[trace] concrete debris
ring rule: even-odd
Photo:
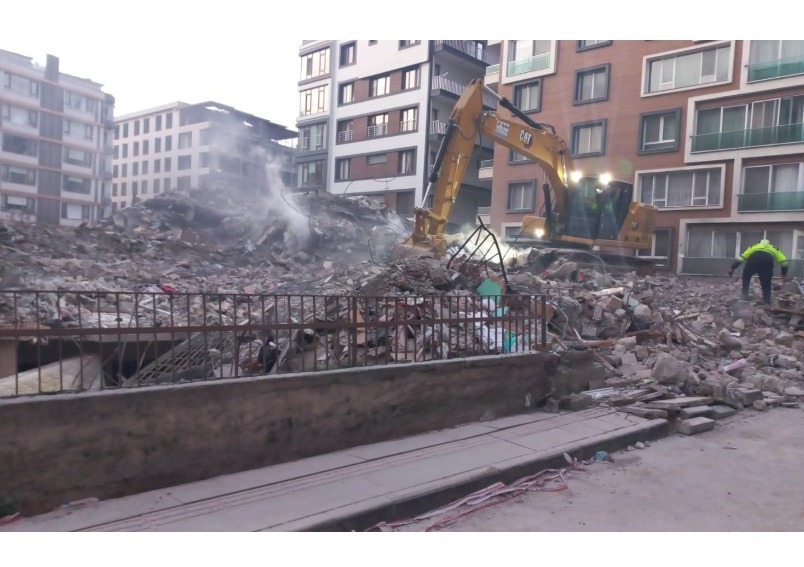
[[[375,197],[295,193],[271,199],[234,191],[195,190],[165,194],[122,210],[97,226],[61,227],[19,225],[5,222],[0,227],[0,290],[42,290],[35,302],[28,296],[12,305],[8,293],[0,293],[0,324],[67,326],[115,326],[145,312],[152,319],[171,315],[176,326],[200,319],[210,323],[239,321],[244,308],[226,297],[241,293],[262,297],[278,294],[361,297],[363,317],[384,317],[389,324],[386,338],[363,335],[357,343],[374,357],[403,361],[418,353],[434,351],[515,352],[526,349],[528,337],[473,328],[471,322],[458,334],[437,326],[427,331],[404,323],[418,308],[446,319],[479,312],[499,314],[509,307],[497,304],[496,294],[541,294],[548,297],[547,307],[525,306],[547,330],[548,346],[555,354],[591,349],[607,378],[586,395],[539,402],[556,408],[611,403],[654,417],[667,409],[644,407],[653,400],[711,396],[714,405],[736,409],[768,403],[762,391],[780,396],[784,404],[798,403],[804,389],[804,296],[799,281],[774,285],[772,306],[739,300],[740,289],[733,281],[641,273],[595,258],[594,252],[567,258],[553,250],[503,248],[503,266],[491,255],[469,255],[465,235],[450,235],[448,253],[441,259],[424,252],[397,258],[389,253],[411,233],[412,226]],[[221,299],[213,306],[194,303],[177,309],[169,297],[176,292],[207,294]],[[254,366],[253,353],[268,345],[264,337],[253,337],[263,342],[223,356],[244,369]],[[290,341],[275,340],[277,366],[289,357]],[[377,308],[371,297],[402,297],[406,303]],[[330,336],[324,350],[346,356],[343,346]],[[304,313],[304,321],[334,320],[333,313]],[[314,338],[315,326],[310,324],[311,335],[293,337],[299,351]],[[152,293],[149,301],[135,300],[135,291]],[[92,301],[74,295],[67,291],[86,291]],[[542,334],[536,326],[527,333]]]

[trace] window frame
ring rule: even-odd
[[[575,71],[574,78],[573,105],[578,105],[589,104],[608,100],[610,91],[611,63],[604,64],[586,68]],[[582,97],[583,84],[582,80],[586,77],[594,77],[599,73],[603,74],[605,80],[604,93],[587,99],[580,98]],[[594,90],[595,80],[593,78],[592,85]]]
[[[596,49],[612,45],[613,41],[611,40],[576,40],[576,52],[588,51],[589,50]],[[586,44],[585,41],[595,41],[595,43],[590,44]]]
[[[638,202],[651,205],[660,210],[670,211],[714,209],[720,209],[724,208],[725,178],[725,171],[723,166],[714,166],[683,168],[637,171],[635,175],[636,182],[635,195]],[[671,200],[672,180],[672,175],[694,175],[690,189],[690,199],[688,204],[667,206]],[[706,197],[696,196],[698,189],[695,176],[706,175]],[[660,176],[664,176],[664,185],[660,188],[664,197],[656,199],[657,191],[654,180]],[[645,200],[645,177],[651,177],[654,184],[650,189],[650,201]],[[715,192],[712,187],[712,173],[718,174],[718,185]],[[695,204],[695,199],[706,198],[705,204]],[[711,200],[714,195],[717,202]]]
[[[512,181],[508,182],[506,190],[506,212],[532,212],[535,210],[536,202],[536,184],[535,180],[527,180],[523,181]],[[518,207],[512,208],[512,189],[521,187],[523,194],[523,198],[526,192],[530,192],[529,203],[525,202],[524,197],[522,200],[522,207]]]
[[[356,81],[350,81],[342,83],[338,86],[338,104],[341,105],[351,104],[351,103],[355,102],[355,91]],[[349,100],[344,100],[344,93],[348,90],[350,94]]]
[[[349,42],[339,46],[339,68],[341,68],[352,65],[356,64],[356,42]],[[351,54],[351,57],[348,57],[348,60],[344,61],[344,56],[345,50],[347,54]]]
[[[541,112],[541,107],[542,95],[543,91],[541,78],[535,80],[527,81],[513,85],[512,102],[519,110],[525,113],[536,112]],[[536,102],[536,106],[531,108],[523,108],[521,100],[521,95],[522,89],[535,87],[537,89]]]
[[[642,96],[654,96],[666,93],[694,89],[698,89],[713,86],[727,84],[732,80],[732,66],[735,49],[734,41],[721,42],[645,57],[643,69],[644,82],[642,86]],[[676,86],[678,73],[677,63],[680,58],[698,53],[702,54],[708,51],[714,51],[714,69],[715,73],[713,81],[703,79],[709,75],[703,75],[703,69],[699,69],[697,82],[689,85]],[[726,62],[722,64],[725,71],[725,78],[717,80],[718,68],[718,50],[726,48]],[[653,64],[663,62],[661,68],[656,70],[662,73],[658,80],[658,87],[654,91],[652,85],[654,83]],[[667,66],[672,61],[672,80],[666,80],[663,75]]]
[[[640,155],[662,153],[673,152],[678,151],[680,147],[681,131],[681,118],[682,110],[680,107],[674,109],[653,111],[640,113],[639,122],[640,126],[638,138],[637,154]],[[653,144],[668,143],[663,140],[656,142],[646,142],[646,132],[647,120],[656,117],[663,118],[668,116],[673,116],[676,122],[676,136],[672,146],[654,149],[646,148],[646,144]]]
[[[418,66],[409,67],[402,70],[402,80],[401,82],[403,91],[413,90],[418,89],[421,85],[421,77],[420,66],[416,65]],[[413,73],[414,80],[414,84],[410,85],[408,81],[408,77]]]
[[[376,98],[390,95],[391,85],[390,74],[381,74],[383,75],[378,75],[369,79],[369,98]],[[385,87],[383,92],[378,92],[381,84]]]
[[[335,181],[347,181],[351,179],[351,157],[345,157],[343,158],[337,158],[335,162]]]
[[[607,131],[607,119],[600,119],[596,120],[591,120],[572,124],[570,129],[571,133],[570,151],[573,158],[578,157],[588,157],[605,155]],[[586,128],[595,126],[601,126],[602,130],[600,145],[600,150],[581,153],[578,150],[579,138],[580,130]]]
[[[416,149],[406,149],[404,150],[400,150],[398,154],[398,166],[397,170],[400,175],[415,175],[416,171]]]

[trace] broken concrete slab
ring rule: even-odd
[[[677,432],[684,435],[693,435],[714,429],[715,425],[715,421],[704,417],[694,417],[696,418],[678,420],[676,424]]]

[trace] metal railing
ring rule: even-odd
[[[446,134],[448,123],[444,121],[440,120],[434,120],[430,122],[430,134],[442,135]]]
[[[386,135],[388,131],[388,124],[378,124],[377,125],[369,126],[367,129],[367,137],[371,138],[373,137],[377,137]]]
[[[340,142],[347,142],[352,140],[353,138],[353,130],[345,130],[337,133],[337,141]]]
[[[0,397],[103,390],[226,379],[260,375],[418,362],[432,360],[540,350],[547,346],[547,328],[540,315],[548,312],[545,295],[450,295],[407,297],[318,296],[180,293],[163,284],[138,292],[9,290],[0,294]]]
[[[432,90],[443,90],[451,93],[457,96],[461,96],[466,89],[466,85],[443,76],[439,75],[432,77]],[[492,96],[484,92],[482,96],[484,106],[492,108],[496,108],[497,100]]]
[[[483,46],[482,44],[468,40],[435,40],[435,46],[445,46],[470,56],[481,61],[485,61],[484,57]]]

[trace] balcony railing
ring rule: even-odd
[[[337,141],[340,142],[347,142],[352,140],[353,138],[353,130],[344,130],[346,131],[341,131],[337,133]]]
[[[496,75],[499,73],[500,69],[500,64],[495,64],[493,65],[489,65],[486,69],[486,76],[492,75]]]
[[[798,191],[796,192],[781,192],[746,194],[742,194],[738,195],[738,212],[785,211],[789,211],[804,210],[804,191]]]
[[[487,179],[493,177],[493,160],[481,160],[479,166],[478,177],[481,179]]]
[[[430,124],[430,133],[438,135],[445,135],[447,130],[447,123],[443,121],[439,120],[433,120]]]
[[[548,68],[551,60],[551,53],[544,53],[538,55],[513,61],[507,62],[507,75],[510,76]]]
[[[748,82],[758,81],[800,74],[804,73],[804,57],[799,56],[771,61],[753,63],[748,65]]]
[[[466,85],[439,75],[433,77],[432,90],[443,90],[459,96],[463,95]],[[496,107],[496,99],[487,93],[483,93],[483,105],[492,108]]]
[[[484,61],[483,45],[478,43],[466,40],[435,40],[435,46],[445,46],[453,49],[470,56],[481,61]]]
[[[409,120],[400,122],[400,132],[412,132],[416,131],[417,127],[417,120]]]
[[[379,124],[377,125],[369,126],[367,129],[367,136],[368,138],[383,136],[387,134],[388,126],[387,124]]]
[[[779,144],[797,143],[804,142],[804,123],[796,123],[763,128],[749,129],[698,135],[692,136],[692,152],[700,152]]]

